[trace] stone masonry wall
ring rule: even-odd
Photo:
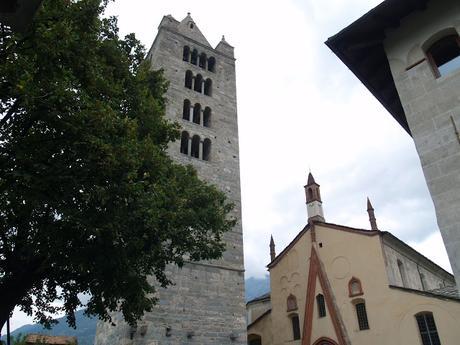
[[[202,39],[194,40],[193,34],[189,37],[177,29],[179,23],[167,15],[160,25],[159,32],[149,53],[153,69],[163,68],[166,77],[170,83],[167,94],[168,102],[165,116],[179,123],[191,136],[198,134],[202,141],[207,138],[211,140],[211,153],[209,162],[180,153],[180,140],[171,144],[168,150],[170,156],[180,163],[194,165],[200,177],[219,187],[235,205],[233,216],[238,219],[238,223],[231,232],[225,234],[224,239],[228,248],[220,260],[212,262],[186,263],[182,269],[172,266],[168,267],[168,276],[175,282],[175,286],[158,290],[159,303],[154,311],[145,315],[135,332],[116,315],[117,326],[99,323],[96,336],[96,345],[162,345],[195,344],[205,345],[246,344],[246,329],[244,293],[244,274],[239,167],[239,156],[236,99],[235,66],[234,58],[210,47]],[[207,127],[182,119],[183,102],[186,98],[193,104],[200,103],[203,110],[207,105],[212,111],[211,126]],[[182,60],[184,44],[217,59],[214,73]],[[213,81],[212,97],[184,87],[185,75],[187,69]],[[231,46],[225,46],[227,52],[232,50]],[[224,41],[218,45],[227,45]]]
[[[427,10],[415,12],[403,20],[399,27],[387,33],[385,47],[394,79],[420,159],[423,170],[435,207],[438,223],[449,257],[458,288],[460,283],[460,139],[456,133],[454,123],[460,130],[460,69],[443,77],[436,78],[424,52],[428,45],[447,33],[460,32],[460,3],[455,0],[439,0],[428,2]]]

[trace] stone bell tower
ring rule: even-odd
[[[147,56],[153,69],[163,69],[165,77],[170,81],[167,97],[166,117],[181,124],[181,140],[170,144],[168,154],[179,163],[193,165],[201,178],[220,188],[235,205],[232,216],[239,220],[233,230],[224,235],[226,250],[220,260],[203,262],[187,262],[182,269],[172,265],[167,268],[167,274],[176,285],[158,291],[159,302],[152,312],[145,314],[143,319],[139,321],[137,329],[133,329],[121,320],[121,314],[115,317],[116,327],[101,323],[98,326],[95,345],[138,345],[200,344],[205,345],[246,344],[245,304],[244,299],[244,274],[241,209],[235,69],[234,49],[223,38],[213,49],[192,18],[189,13],[180,23],[170,15],[163,17],[159,26],[158,33]]]

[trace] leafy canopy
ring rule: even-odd
[[[121,310],[126,320],[132,323],[153,306],[155,288],[147,282],[147,277],[153,274],[158,285],[165,287],[170,283],[164,272],[167,263],[182,265],[185,259],[198,260],[218,258],[224,249],[221,235],[235,224],[228,216],[232,208],[222,192],[200,180],[193,168],[175,164],[166,154],[167,144],[179,137],[178,125],[164,119],[166,82],[160,71],[152,71],[143,59],[145,51],[133,34],[120,39],[115,18],[100,18],[107,4],[100,0],[45,0],[26,33],[13,33],[4,28],[0,38],[0,328],[16,305],[29,314],[35,309],[37,319],[46,325],[50,325],[50,313],[65,312],[69,323],[74,324],[74,311],[82,305],[78,294],[89,294],[86,313],[110,321],[109,311]]]

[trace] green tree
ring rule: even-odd
[[[182,265],[185,260],[198,260],[218,258],[224,249],[221,235],[235,224],[229,215],[232,208],[222,192],[200,180],[193,168],[175,164],[166,153],[167,144],[179,137],[179,127],[164,118],[166,83],[160,71],[153,72],[143,60],[144,50],[132,33],[123,39],[118,36],[116,19],[100,17],[108,2],[99,0],[45,0],[26,33],[13,33],[3,28],[0,39],[0,329],[15,306],[30,314],[35,309],[36,319],[46,325],[50,324],[50,313],[65,312],[69,323],[74,324],[74,311],[82,305],[78,294],[84,293],[90,296],[86,306],[86,313],[110,321],[110,311],[122,310],[125,320],[132,323],[153,306],[155,288],[147,283],[147,277],[153,274],[159,286],[167,287],[170,283],[164,272],[167,263]]]

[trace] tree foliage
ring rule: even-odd
[[[85,312],[110,321],[110,311],[122,310],[125,320],[132,323],[153,306],[155,288],[148,284],[147,277],[152,274],[160,286],[166,287],[170,282],[163,271],[168,263],[180,265],[187,261],[218,258],[224,249],[221,235],[235,224],[229,216],[232,207],[221,192],[200,180],[193,168],[175,164],[166,154],[167,144],[179,137],[178,125],[164,119],[166,82],[160,71],[150,71],[148,64],[143,61],[144,50],[133,34],[119,38],[116,18],[101,18],[107,1],[95,0],[45,0],[28,30],[23,33],[13,33],[3,27],[0,39],[0,329],[15,306],[30,314],[35,310],[37,320],[49,326],[51,313],[66,312],[69,324],[74,324],[74,311],[83,305],[79,297],[81,293],[90,295]]]

